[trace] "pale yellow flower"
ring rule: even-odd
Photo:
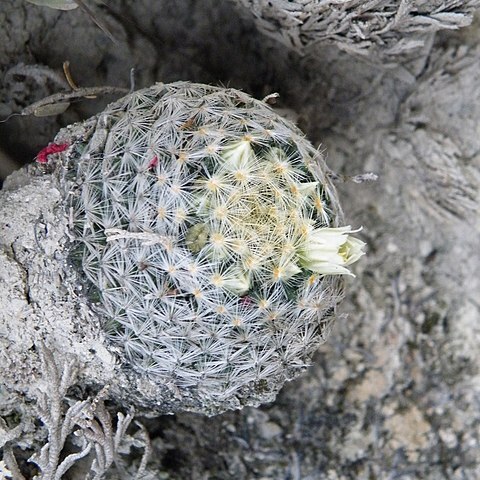
[[[357,261],[365,253],[363,249],[366,243],[350,235],[360,230],[352,230],[350,226],[334,228],[322,228],[314,229],[307,233],[305,240],[299,249],[300,265],[304,268],[310,271],[326,275],[337,275],[344,274],[354,276],[352,272],[346,267]]]

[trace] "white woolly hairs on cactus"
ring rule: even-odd
[[[72,244],[69,257],[84,285],[93,310],[103,319],[103,325],[113,348],[120,349],[124,367],[177,395],[173,410],[220,411],[228,408],[270,400],[286,380],[294,377],[308,365],[312,354],[325,339],[337,304],[343,295],[343,280],[338,274],[351,273],[346,267],[362,255],[363,242],[349,237],[350,227],[338,228],[342,217],[332,186],[326,177],[323,159],[294,125],[275,114],[268,105],[236,90],[180,82],[167,85],[158,84],[127,96],[107,107],[99,116],[86,122],[80,136],[75,126],[62,131],[55,140],[70,146],[51,162],[65,196],[66,209],[71,219]]]

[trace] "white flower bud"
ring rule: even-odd
[[[239,296],[246,294],[251,287],[248,275],[246,275],[239,265],[233,266],[224,273],[215,273],[210,280],[212,285],[229,291],[229,292]]]
[[[294,262],[289,262],[274,268],[273,273],[273,277],[274,281],[286,281],[301,272],[301,270]]]
[[[250,281],[248,277],[238,268],[232,268],[227,274],[221,286],[235,295],[241,296],[247,293],[250,288]]]
[[[313,194],[316,190],[318,186],[318,182],[308,182],[306,183],[301,183],[297,185],[300,195],[307,197]]]
[[[234,170],[247,167],[250,163],[250,161],[254,153],[249,140],[241,140],[230,145],[222,151],[222,157],[224,160],[224,167],[228,170]]]

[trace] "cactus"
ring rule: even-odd
[[[235,395],[247,404],[266,397],[308,365],[310,357],[327,335],[335,307],[342,296],[343,282],[339,274],[350,273],[346,267],[361,256],[364,243],[349,236],[350,227],[337,228],[342,219],[333,188],[326,177],[323,158],[293,125],[275,114],[268,105],[236,90],[180,82],[167,85],[159,84],[129,95],[107,107],[98,117],[86,122],[80,136],[75,126],[57,136],[58,148],[49,147],[49,159],[65,196],[71,227],[70,261],[84,281],[84,290],[94,310],[103,320],[103,327],[112,346],[121,347],[123,359],[136,373],[160,384],[173,386],[182,395],[219,405],[224,400]]]

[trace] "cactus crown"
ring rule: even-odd
[[[128,364],[158,382],[216,402],[236,394],[247,402],[277,388],[308,364],[309,357],[325,337],[331,313],[342,293],[340,277],[325,277],[310,270],[304,256],[306,237],[315,229],[337,225],[338,207],[323,170],[323,159],[294,126],[275,114],[269,107],[239,91],[188,83],[176,83],[168,85],[159,84],[136,92],[111,105],[97,118],[94,131],[70,147],[63,170],[67,172],[73,221],[74,248],[72,255],[87,278],[90,298],[105,318],[105,328],[111,341],[122,347]]]

